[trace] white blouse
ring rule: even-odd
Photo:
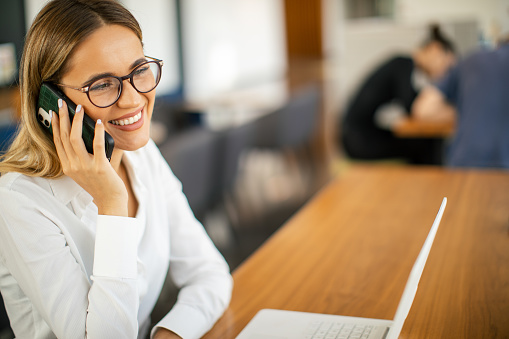
[[[151,312],[160,294],[167,271],[181,290],[176,303],[171,310],[157,325],[171,330],[185,338],[198,338],[207,332],[222,314],[230,301],[232,281],[227,264],[193,214],[182,191],[180,182],[173,174],[154,143],[150,142],[138,151],[124,153],[124,158],[133,189],[139,204],[136,218],[99,215],[91,196],[70,178],[48,179],[24,176],[18,173],[8,173],[0,177],[0,288],[13,330],[18,338],[137,338],[147,332]]]

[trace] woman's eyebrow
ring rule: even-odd
[[[112,73],[108,72],[103,72],[105,73],[95,74],[93,75],[84,82],[83,81],[82,87],[85,87],[89,85],[95,81],[104,77],[112,76],[116,76]],[[140,58],[136,60],[130,65],[130,67],[131,71],[133,69],[144,62],[147,61],[145,58]]]
[[[112,73],[105,73],[107,72],[93,75],[88,79],[86,81],[82,83],[82,87],[84,87],[88,86],[94,82],[95,81],[102,78],[110,76],[114,76],[113,75]]]
[[[147,61],[147,59],[143,57],[144,58],[140,58],[135,61],[131,64],[131,69],[133,69],[137,66],[141,64],[146,61]]]

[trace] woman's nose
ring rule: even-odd
[[[142,94],[137,91],[131,83],[130,79],[126,79],[123,83],[122,90],[121,94],[118,101],[117,100],[117,105],[122,108],[135,107],[139,106],[142,100]]]

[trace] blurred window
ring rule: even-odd
[[[346,0],[346,14],[348,19],[371,18],[375,18],[379,17],[386,18],[392,18],[394,14],[394,0]]]

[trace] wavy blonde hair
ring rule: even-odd
[[[39,13],[30,28],[26,38],[20,69],[21,113],[21,117],[16,136],[6,153],[0,156],[0,173],[17,172],[27,175],[51,178],[55,178],[64,174],[51,136],[42,129],[37,120],[37,101],[41,84],[45,81],[58,83],[67,70],[69,60],[76,47],[96,30],[104,25],[115,24],[126,27],[133,31],[142,42],[142,33],[138,22],[128,10],[115,0],[52,0]]]

